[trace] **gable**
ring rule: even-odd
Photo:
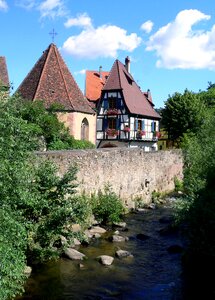
[[[112,68],[107,81],[103,89],[103,91],[117,90],[121,90],[122,92],[125,103],[130,113],[133,114],[145,116],[149,118],[153,118],[160,119],[160,115],[156,112],[151,104],[147,99],[146,95],[142,92],[140,88],[136,83],[131,74],[127,71],[125,67],[120,61],[116,60]]]

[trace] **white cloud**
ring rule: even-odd
[[[83,70],[76,71],[75,70],[74,75],[80,75],[78,74],[82,75],[85,75],[86,71],[86,69],[81,69]]]
[[[67,20],[68,21],[64,23],[64,26],[68,28],[73,26],[77,26],[84,27],[84,28],[91,27],[92,25],[91,18],[85,13],[84,13],[80,15],[76,18],[71,18]]]
[[[150,38],[147,44],[146,51],[156,51],[158,58],[156,65],[159,67],[163,67],[171,69],[175,68],[188,69],[199,69],[204,68],[215,69],[215,26],[209,31],[193,29],[192,26],[202,21],[206,21],[210,19],[210,16],[199,11],[190,9],[191,10],[184,10],[179,13],[174,21],[161,28],[154,34]]]
[[[154,24],[153,23],[153,22],[149,20],[147,21],[146,22],[142,24],[140,28],[142,28],[140,29],[146,32],[146,33],[150,33],[152,29]]]
[[[41,18],[50,17],[48,18],[53,18],[58,17],[65,16],[67,12],[64,4],[64,0],[42,0],[44,1],[36,0],[18,0],[14,3],[19,6],[23,8],[28,10],[33,9],[37,10],[40,12]]]
[[[0,10],[5,11],[7,11],[8,7],[8,6],[5,0],[0,0]]]
[[[92,58],[103,57],[117,57],[117,52],[120,50],[131,52],[138,47],[141,42],[141,38],[135,33],[127,34],[126,30],[116,26],[112,25],[103,25],[97,28],[92,27],[92,22],[89,22],[89,27],[84,30],[78,35],[69,37],[63,44],[62,50],[70,55],[78,57]]]
[[[41,18],[49,17],[53,18],[61,16],[63,16],[67,13],[66,12],[64,4],[64,1],[62,0],[46,0],[39,4],[37,8],[40,12],[41,16]]]

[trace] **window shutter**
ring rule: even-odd
[[[142,120],[142,130],[145,130],[145,120]]]
[[[104,110],[108,109],[108,100],[106,99],[104,99]]]
[[[122,109],[121,100],[122,99],[117,99],[117,109],[121,110]]]
[[[120,130],[121,123],[121,119],[119,118],[117,119],[116,128],[118,130]]]
[[[154,132],[156,131],[156,122],[153,121],[151,124],[151,131]]]
[[[107,129],[108,125],[108,121],[105,117],[103,120],[103,131],[105,131]]]
[[[135,119],[135,131],[139,130],[138,129],[138,119]]]

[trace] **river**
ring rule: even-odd
[[[26,285],[26,293],[17,299],[22,300],[38,299],[43,300],[65,300],[69,299],[76,300],[111,300],[115,299],[130,300],[149,300],[179,300],[183,299],[182,290],[182,284],[181,251],[177,251],[183,244],[183,238],[179,231],[166,232],[166,228],[168,227],[173,211],[171,203],[175,201],[171,199],[168,203],[157,209],[151,209],[133,213],[126,215],[124,220],[127,224],[127,230],[120,231],[120,234],[129,238],[129,240],[124,242],[110,242],[107,237],[113,232],[109,232],[101,238],[93,240],[89,246],[81,246],[77,249],[86,255],[88,259],[81,262],[83,265],[80,269],[80,262],[62,258],[57,261],[48,263],[38,267],[33,272]],[[100,264],[96,259],[97,256],[104,254],[114,256],[114,261],[112,265],[107,267]],[[130,252],[134,256],[121,259],[115,257],[115,252],[119,248]],[[138,234],[143,234],[147,237],[143,240],[138,238]],[[176,251],[170,251],[171,247],[176,245]]]

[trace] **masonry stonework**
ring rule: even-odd
[[[71,164],[77,164],[78,168],[77,180],[79,184],[78,191],[80,193],[84,192],[89,194],[98,192],[99,189],[104,190],[105,184],[110,184],[113,190],[129,208],[134,207],[135,199],[140,198],[147,204],[151,202],[151,195],[153,191],[164,192],[170,191],[174,189],[174,178],[182,179],[183,175],[183,158],[180,150],[176,150],[152,152],[145,152],[139,148],[110,148],[108,149],[84,150],[37,152],[38,159],[47,159],[52,161],[59,167],[59,175],[63,175]]]

